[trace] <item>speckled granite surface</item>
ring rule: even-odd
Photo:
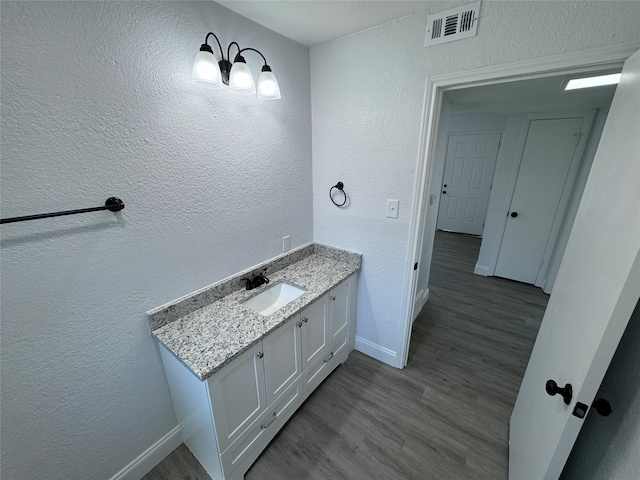
[[[290,265],[314,253],[315,244],[311,243],[286,253],[275,258],[208,286],[147,312],[152,332],[164,326],[197,310],[211,304],[244,287],[245,283],[242,278],[252,278],[266,268],[268,277],[277,271]],[[322,246],[330,250],[339,250],[332,247]]]
[[[248,292],[238,280],[248,273],[244,272],[217,283],[172,303],[148,312],[153,334],[161,342],[200,379],[204,380],[240,354],[261,340],[264,336],[360,269],[362,255],[318,244],[312,244],[292,252],[295,263],[291,263],[282,256],[248,271],[257,273],[266,266],[270,283]],[[266,289],[283,281],[304,289],[305,293],[269,316],[263,316],[244,306],[243,302],[259,294]],[[163,322],[153,321],[159,313],[162,317]],[[175,313],[180,311],[185,312],[181,317]]]

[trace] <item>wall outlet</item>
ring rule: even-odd
[[[290,237],[288,236],[284,236],[282,240],[282,244],[283,252],[289,251],[291,247],[290,244]]]
[[[386,217],[391,218],[398,218],[399,200],[388,199],[387,202]]]

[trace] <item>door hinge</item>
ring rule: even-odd
[[[413,271],[414,269],[414,271],[418,269],[418,263],[417,261],[414,265]]]

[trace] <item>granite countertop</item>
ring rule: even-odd
[[[289,319],[360,269],[360,255],[327,247],[319,244],[309,255],[271,274],[267,273],[270,283],[252,290],[238,289],[219,299],[156,328],[152,325],[152,334],[201,380],[205,380],[233,359],[257,343],[270,332],[283,324]],[[286,282],[306,290],[302,295],[270,315],[263,316],[244,306],[243,302],[259,294],[263,291],[282,282]],[[171,309],[171,305],[156,309],[156,311]],[[332,249],[331,255],[325,256],[327,249]],[[151,323],[154,312],[148,312]]]

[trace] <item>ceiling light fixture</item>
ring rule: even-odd
[[[261,52],[253,48],[247,48],[241,49],[237,42],[231,42],[227,49],[227,57],[224,56],[221,44],[218,38],[212,31],[205,36],[205,43],[201,45],[200,49],[195,58],[192,71],[192,83],[199,86],[212,89],[222,89],[223,85],[228,85],[230,92],[239,95],[251,95],[256,94],[256,88],[251,71],[247,65],[242,53],[246,51],[252,51],[257,53],[262,57],[264,64],[258,78],[257,91],[257,98],[261,100],[276,100],[281,98],[279,86],[276,78]],[[212,49],[208,44],[209,36],[213,36],[217,41],[220,52],[221,60],[217,61]],[[234,44],[238,51],[232,64],[230,60],[230,50]]]
[[[611,74],[590,77],[573,79],[569,81],[565,87],[565,90],[570,90],[588,88],[609,85],[614,85],[619,83],[621,77],[621,73],[617,73]]]

